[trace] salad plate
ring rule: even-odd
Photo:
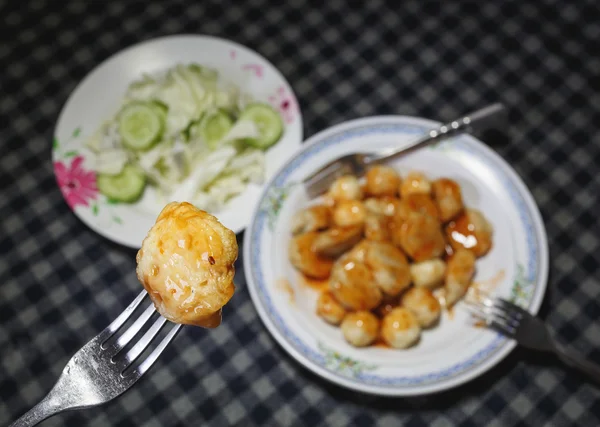
[[[137,249],[163,206],[171,200],[188,201],[216,215],[225,226],[238,233],[248,225],[253,207],[257,203],[263,184],[299,148],[303,138],[302,118],[298,102],[289,83],[273,65],[257,53],[234,42],[214,37],[197,35],[177,35],[150,40],[125,49],[102,62],[83,79],[69,97],[58,118],[53,140],[52,157],[56,179],[67,204],[82,221],[96,232],[113,241]]]
[[[339,328],[326,323],[316,314],[316,300],[322,287],[306,281],[293,266],[288,256],[295,214],[311,204],[301,184],[304,178],[329,162],[344,155],[364,151],[365,146],[376,151],[399,147],[438,125],[434,121],[404,116],[381,116],[355,120],[340,124],[312,136],[294,156],[274,174],[263,190],[244,239],[244,268],[251,297],[264,324],[281,346],[301,364],[327,380],[358,391],[382,395],[399,396],[420,395],[452,388],[484,373],[506,356],[515,346],[514,342],[473,323],[463,302],[459,302],[450,310],[443,310],[438,326],[422,331],[420,341],[408,349],[395,349],[378,345],[360,348],[354,347],[346,342]],[[535,314],[542,303],[548,274],[548,252],[545,228],[534,199],[520,178],[502,158],[480,141],[469,135],[461,135],[389,162],[403,178],[411,170],[422,171],[430,180],[448,176],[460,185],[465,205],[480,210],[493,227],[493,244],[488,254],[477,260],[473,282],[476,290],[510,299]]]

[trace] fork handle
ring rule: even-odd
[[[579,370],[590,377],[595,381],[600,384],[600,366],[585,359],[581,356],[571,350],[569,350],[554,341],[555,354],[564,362],[568,365]]]
[[[504,105],[500,103],[495,103],[480,109],[472,112],[445,124],[436,129],[430,130],[423,136],[405,146],[395,150],[385,152],[380,155],[368,155],[368,163],[377,163],[387,161],[400,155],[406,154],[423,147],[440,141],[446,138],[478,129],[485,129],[498,120],[499,115],[506,111]]]
[[[61,402],[54,392],[54,389],[49,393],[37,404],[18,419],[12,423],[9,427],[29,427],[34,426],[53,415],[54,415],[64,410],[63,406]]]

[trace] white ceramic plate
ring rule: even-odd
[[[97,129],[103,121],[112,116],[117,110],[129,84],[144,74],[167,69],[177,64],[194,62],[216,68],[225,81],[236,83],[243,91],[259,101],[269,102],[282,113],[286,126],[285,132],[278,144],[267,151],[266,162],[266,178],[270,178],[275,172],[300,146],[303,136],[302,118],[297,100],[289,84],[274,66],[256,52],[233,42],[208,36],[185,35],[164,37],[139,44],[119,52],[96,67],[76,88],[61,111],[55,131],[52,155],[56,177],[67,202],[78,217],[95,231],[111,240],[130,247],[138,248],[163,206],[152,188],[147,188],[142,199],[134,204],[112,204],[97,191],[95,173],[91,171],[93,155],[84,146],[87,137]],[[248,225],[252,210],[260,195],[263,186],[251,185],[243,194],[230,201],[224,209],[215,213],[223,224],[237,233]]]
[[[515,344],[491,331],[470,325],[467,313],[459,302],[452,315],[444,313],[438,327],[423,332],[420,342],[409,350],[398,350],[376,347],[361,349],[350,346],[343,339],[340,329],[327,324],[314,314],[317,292],[302,282],[288,260],[287,249],[290,239],[290,220],[293,213],[306,206],[308,201],[300,182],[309,174],[329,161],[348,153],[399,146],[438,124],[418,118],[388,116],[367,118],[348,122],[328,129],[310,138],[305,147],[280,169],[265,188],[246,234],[244,245],[245,270],[251,296],[265,325],[278,342],[299,362],[321,376],[343,386],[365,392],[386,395],[418,395],[444,390],[468,381],[489,369],[506,356]],[[466,135],[416,152],[392,163],[401,173],[413,169],[424,171],[431,179],[443,176],[455,179],[461,186],[466,206],[480,208],[495,228],[493,248],[488,255],[478,261],[475,281],[491,292],[514,300],[534,313],[538,312],[546,287],[548,264],[548,252],[544,226],[532,196],[518,176],[497,154],[473,137]]]

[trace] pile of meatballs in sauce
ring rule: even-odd
[[[466,294],[474,276],[476,259],[487,254],[492,245],[492,227],[481,212],[464,206],[460,185],[447,177],[430,181],[422,172],[413,171],[402,176],[392,167],[380,165],[370,168],[361,182],[354,176],[343,176],[334,182],[327,193],[316,204],[296,213],[292,220],[292,238],[289,248],[289,257],[293,266],[308,279],[327,281],[327,286],[320,292],[316,305],[316,314],[330,324],[339,326],[346,341],[355,347],[364,347],[379,343],[398,349],[410,348],[419,341],[422,331],[437,325],[443,308],[450,308]]]

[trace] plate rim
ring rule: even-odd
[[[249,264],[252,236],[257,217],[261,210],[260,202],[254,209],[251,220],[244,237],[243,255],[245,260],[244,270],[251,298],[263,323],[278,344],[299,363],[307,369],[333,383],[354,390],[370,394],[392,396],[410,396],[430,394],[453,388],[465,383],[490,370],[508,355],[516,345],[515,341],[502,338],[503,342],[492,354],[489,358],[478,365],[452,378],[446,379],[443,384],[435,383],[412,386],[383,387],[374,384],[358,383],[348,378],[331,374],[326,368],[319,365],[293,347],[273,323],[258,294],[258,289]],[[545,223],[533,196],[517,172],[510,166],[506,160],[484,143],[471,135],[465,134],[460,136],[475,144],[494,160],[497,166],[507,175],[526,204],[536,230],[535,235],[538,241],[538,261],[539,265],[538,278],[535,283],[541,288],[532,298],[529,310],[537,315],[546,293],[549,270],[549,252]],[[281,166],[264,186],[260,199],[262,201],[278,176],[298,157],[315,145],[320,144],[329,137],[358,128],[374,127],[379,125],[402,124],[432,128],[440,125],[439,122],[423,118],[404,115],[377,115],[350,120],[334,125],[314,134],[303,143],[301,147],[285,164]]]
[[[255,56],[272,68],[276,76],[290,88],[289,94],[293,97],[297,112],[296,117],[299,132],[298,136],[299,144],[292,151],[292,155],[302,149],[304,137],[304,125],[301,105],[291,83],[272,62],[260,53],[251,48],[232,40],[208,34],[179,33],[156,37],[140,41],[117,51],[106,57],[90,69],[78,82],[69,94],[56,117],[52,135],[53,140],[57,139],[58,128],[64,126],[63,122],[66,121],[66,114],[77,92],[109,63],[116,61],[136,50],[152,44],[166,42],[191,41],[204,42],[208,41],[225,43],[233,48]],[[119,233],[110,234],[105,232],[103,227],[83,217],[76,207],[72,209],[61,190],[62,198],[71,212],[92,231],[103,238],[128,248],[139,249],[141,242],[135,243]],[[55,162],[61,160],[56,157],[57,153],[51,144],[50,149],[50,159],[52,163],[52,171],[57,186],[60,190],[54,165]],[[250,215],[244,224],[236,233],[240,233],[246,230],[251,220]],[[267,181],[261,185],[257,204]],[[273,173],[277,173],[278,169]]]

